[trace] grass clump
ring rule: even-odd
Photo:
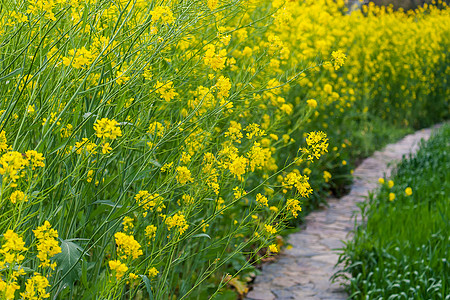
[[[445,125],[427,142],[422,144],[420,149],[414,157],[404,158],[398,166],[391,180],[380,179],[381,186],[375,195],[370,195],[368,202],[362,206],[363,223],[356,229],[354,237],[346,246],[340,260],[345,266],[344,271],[350,273],[349,286],[352,299],[447,299],[450,292],[450,251],[449,247],[450,225],[450,175],[450,155],[449,151],[450,125]]]

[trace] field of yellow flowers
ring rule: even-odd
[[[368,5],[349,13],[344,1],[319,0],[274,1],[236,0],[24,0],[3,0],[0,11],[0,235],[0,299],[204,299],[220,295],[227,283],[246,276],[255,262],[280,250],[275,236],[306,208],[316,206],[331,189],[337,193],[348,183],[353,161],[406,132],[449,117],[450,35],[450,10],[443,2],[406,12]]]

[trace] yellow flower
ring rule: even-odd
[[[10,148],[9,147],[7,144],[6,132],[5,131],[1,131],[0,134],[0,152],[6,151]]]
[[[336,50],[338,51],[333,51],[331,55],[332,57],[332,61],[334,62],[334,66],[335,70],[339,69],[343,64],[344,66],[345,59],[346,61],[346,55],[340,50]]]
[[[405,195],[407,196],[411,196],[412,195],[412,191],[411,187],[407,187],[405,190]]]
[[[141,248],[141,245],[136,241],[132,235],[128,235],[125,233],[121,232],[117,232],[114,236],[115,237],[115,241],[117,245],[117,251],[120,257],[125,259],[126,258],[132,257],[134,259],[138,258],[139,256],[143,254],[143,251],[139,248]]]
[[[151,194],[147,191],[145,190],[141,190],[135,195],[135,199],[138,205],[143,208],[144,211],[143,216],[146,217],[148,212],[148,211],[152,211],[156,207],[156,212],[161,212],[164,207],[165,209],[165,205],[161,203],[164,201],[164,198],[162,197],[157,193]]]
[[[125,216],[123,220],[122,225],[124,226],[123,230],[124,232],[128,232],[132,230],[134,226],[133,221],[134,223],[134,219],[127,216]]]
[[[325,181],[326,182],[328,183],[330,178],[332,177],[331,173],[327,172],[329,171],[324,171],[323,173],[323,177]]]
[[[384,184],[385,182],[384,178],[379,178],[378,181],[380,184]]]
[[[155,238],[157,229],[157,227],[153,225],[148,225],[145,229],[145,236],[150,240],[151,240]],[[150,245],[150,241],[148,242]]]
[[[160,93],[160,98],[164,99],[167,102],[169,102],[177,96],[180,94],[176,93],[174,88],[173,87],[173,83],[172,81],[162,82],[157,81],[157,82],[154,86],[155,90],[159,95]]]
[[[46,288],[50,286],[50,285],[47,278],[43,276],[38,273],[34,273],[32,277],[28,279],[25,285],[25,291],[22,293],[20,293],[23,299],[38,300],[48,298],[50,297],[50,294],[46,292]]]
[[[181,235],[187,230],[189,226],[187,223],[184,215],[178,212],[175,215],[167,217],[165,221],[166,224],[169,231],[173,228],[176,227],[178,231],[180,234]]]
[[[122,132],[119,126],[119,123],[115,120],[111,120],[107,118],[103,118],[101,119],[96,121],[94,125],[94,129],[98,138],[106,138],[115,139],[118,137],[122,136]]]
[[[18,202],[20,202],[19,203],[23,201],[23,202],[27,202],[28,200],[28,199],[24,193],[18,190],[12,193],[10,197],[10,201],[14,204]]]
[[[391,188],[394,186],[394,182],[391,180],[389,180],[388,183],[388,187]]]
[[[191,175],[191,173],[189,169],[187,167],[183,166],[178,166],[176,169],[177,173],[176,178],[179,183],[183,185],[189,182],[193,182],[194,180]]]
[[[294,218],[297,218],[299,210],[300,211],[302,211],[302,209],[298,200],[294,199],[289,199],[288,198],[286,207],[288,211],[289,211],[293,214]]]
[[[43,225],[36,228],[33,232],[37,240],[37,246],[38,254],[37,256],[41,262],[39,266],[42,267],[46,267],[50,266],[53,270],[56,266],[56,262],[51,264],[50,263],[49,259],[55,255],[61,252],[61,249],[56,238],[58,237],[58,233],[55,229],[51,228],[51,224],[46,220]]]
[[[316,108],[317,106],[317,101],[313,99],[309,99],[311,100],[307,100],[307,103],[308,107],[312,108]]]
[[[120,260],[112,260],[108,262],[110,269],[115,272],[116,279],[119,280],[120,280],[120,278],[124,276],[124,274],[128,271],[128,267],[123,263],[120,262]]]
[[[268,207],[268,199],[264,196],[262,194],[258,193],[256,196],[256,201],[260,206],[264,206]]]
[[[271,244],[270,246],[269,244],[268,251],[271,253],[278,253],[279,251],[276,245],[275,244]]]
[[[396,196],[395,194],[391,192],[390,194],[389,192],[389,201],[391,201],[395,200]]]
[[[170,8],[166,6],[156,6],[151,12],[150,10],[150,14],[152,17],[152,22],[156,22],[160,20],[164,23],[169,24],[171,24],[176,20]]]
[[[158,276],[156,275],[160,272],[154,267],[153,267],[149,269],[148,273],[150,278],[152,278],[156,276]]]
[[[266,224],[264,226],[266,231],[269,235],[273,235],[277,233],[277,231],[274,227],[273,229],[273,226]]]
[[[104,143],[102,146],[102,152],[103,154],[107,154],[110,153],[111,149],[112,151],[112,146],[111,148],[110,143]]]
[[[29,150],[25,152],[25,155],[30,162],[32,166],[33,170],[37,167],[44,167],[45,165],[46,164],[42,161],[45,159],[42,154],[43,153],[38,153],[37,151],[33,150]]]

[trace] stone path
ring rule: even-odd
[[[396,162],[400,161],[403,155],[416,152],[421,139],[428,139],[432,129],[425,129],[405,137],[397,143],[388,145],[384,150],[375,152],[371,157],[366,159],[358,166],[354,172],[355,179],[350,193],[340,199],[328,199],[329,208],[323,207],[309,214],[305,219],[306,229],[290,235],[288,241],[293,247],[283,251],[275,262],[263,265],[262,274],[255,279],[253,288],[247,295],[247,300],[275,300],[300,299],[342,300],[348,297],[339,282],[331,283],[329,279],[336,271],[334,267],[338,259],[338,255],[333,249],[342,248],[342,241],[347,238],[354,225],[354,212],[358,212],[357,203],[362,202],[369,192],[377,187],[379,178],[385,174],[389,177],[391,171]]]

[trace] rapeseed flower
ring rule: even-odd
[[[115,120],[111,120],[107,118],[103,118],[101,119],[96,121],[94,125],[94,129],[98,138],[109,139],[115,139],[118,137],[122,136],[122,132],[119,126],[120,124]]]

